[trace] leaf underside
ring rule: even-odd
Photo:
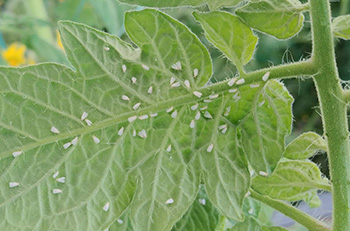
[[[285,157],[289,159],[306,159],[311,157],[314,155],[319,151],[327,151],[327,146],[326,142],[322,137],[315,133],[311,132],[306,132],[301,135],[295,139],[289,144],[287,146],[283,155]]]
[[[350,38],[350,15],[344,15],[335,18],[332,23],[332,29],[335,36],[342,39],[349,40]]]
[[[293,201],[305,199],[309,197],[309,190],[316,190],[319,188],[323,188],[319,186],[325,184],[326,184],[324,179],[322,179],[320,171],[316,164],[309,161],[296,160],[280,161],[274,172],[268,177],[261,176],[257,176],[253,179],[252,184],[252,188],[262,194],[267,195],[271,197],[276,199],[280,199],[289,201]]]
[[[126,14],[126,31],[137,48],[122,41],[118,38],[77,23],[62,21],[59,26],[67,56],[75,70],[56,64],[43,64],[20,68],[0,68],[0,183],[1,187],[0,202],[0,227],[7,230],[103,230],[109,227],[118,227],[122,230],[169,230],[188,210],[197,196],[200,182],[205,182],[208,198],[214,207],[223,215],[236,220],[243,220],[242,203],[250,184],[249,162],[255,171],[272,172],[283,153],[285,136],[289,134],[291,126],[291,97],[281,83],[273,80],[255,87],[243,86],[233,92],[220,92],[218,97],[212,97],[212,102],[202,101],[212,93],[206,93],[207,83],[212,73],[212,64],[207,50],[199,40],[187,27],[170,17],[156,10],[147,9]],[[201,99],[193,95],[194,90],[205,92]],[[10,189],[9,182],[18,182],[19,186]],[[87,118],[80,119],[84,112],[88,114]],[[12,153],[22,154],[13,158]],[[194,69],[198,69],[198,74],[194,75]],[[65,183],[59,182],[65,176]]]
[[[303,9],[302,4],[297,0],[252,0],[246,5],[236,10],[236,14],[251,27],[280,39],[287,39],[297,34],[301,29],[303,25],[304,17],[301,12]]]
[[[152,7],[170,7],[191,6],[200,6],[206,4],[211,8],[209,9],[217,9],[223,6],[234,6],[243,1],[241,0],[210,0],[212,1],[204,0],[120,0],[118,1],[130,4],[133,4]]]

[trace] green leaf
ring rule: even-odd
[[[196,199],[187,212],[175,225],[172,230],[175,231],[210,231],[215,230],[219,222],[220,216],[218,212],[213,206],[210,201],[209,201],[204,189],[202,185]]]
[[[236,128],[230,128],[225,135],[221,134],[217,129],[224,120],[221,116],[223,113],[222,108],[220,112],[216,113],[214,120],[215,125],[212,129],[217,130],[211,135],[213,147],[212,153],[205,152],[199,156],[202,168],[204,181],[206,186],[207,193],[210,200],[213,204],[224,216],[237,220],[243,220],[243,214],[242,207],[244,196],[248,191],[250,183],[250,176],[247,166],[247,162],[239,142],[237,135]]]
[[[318,196],[318,195],[317,191],[310,191],[308,194],[308,196],[304,198],[305,203],[307,203],[307,204],[310,208],[314,208],[319,207],[321,206],[322,202]]]
[[[257,176],[253,179],[252,184],[252,188],[258,192],[276,199],[280,199],[290,201],[294,201],[303,199],[308,197],[309,190],[324,189],[329,190],[330,187],[321,176],[321,173],[316,164],[309,161],[293,160],[289,160],[287,161],[283,161],[278,164],[275,170],[269,177],[261,176]]]
[[[238,223],[233,227],[229,230],[232,231],[273,231],[287,231],[287,229],[283,228],[284,227],[270,226],[266,226],[261,224],[254,218],[250,216],[247,216],[244,222]]]
[[[233,227],[229,230],[232,231],[241,231],[245,230],[250,231],[261,231],[261,226],[258,221],[253,218],[254,217],[247,216],[244,222],[238,223]]]
[[[302,134],[291,142],[286,148],[285,152],[284,153],[284,157],[291,159],[306,159],[312,157],[316,152],[321,150],[323,151],[327,151],[327,146],[326,142],[322,137],[315,133],[311,132],[307,132]]]
[[[243,0],[210,0],[212,1],[204,0],[175,0],[177,1],[171,0],[120,0],[118,1],[130,4],[133,4],[152,7],[170,7],[191,6],[198,6],[206,4],[211,8],[209,9],[217,9],[223,6],[234,6],[241,2]]]
[[[246,154],[250,164],[256,172],[262,171],[270,174],[273,170],[281,158],[283,154],[285,142],[285,137],[290,133],[292,124],[292,116],[291,107],[293,99],[283,85],[276,81],[270,81],[262,87],[251,89],[249,85],[239,89],[241,99],[234,103],[231,100],[231,107],[232,113],[230,113],[229,118],[231,122],[239,125],[244,152]]]
[[[350,38],[350,15],[344,15],[335,18],[332,23],[332,27],[334,35],[339,38],[346,39],[344,40],[349,40]]]
[[[242,203],[250,185],[247,157],[253,164],[252,157],[265,162],[253,165],[254,169],[270,171],[280,158],[284,145],[284,138],[290,130],[291,118],[290,110],[292,99],[282,84],[272,81],[258,87],[254,85],[241,87],[237,92],[226,92],[229,88],[225,82],[212,85],[208,83],[212,73],[211,59],[205,47],[187,27],[165,14],[155,10],[147,9],[137,12],[128,12],[125,17],[126,30],[134,45],[129,44],[116,37],[77,23],[61,22],[59,26],[67,56],[75,71],[62,65],[49,63],[20,68],[10,68],[0,67],[0,184],[4,186],[0,199],[0,216],[5,218],[0,226],[6,230],[97,230],[123,225],[122,230],[169,231],[177,221],[182,218],[196,198],[200,182],[205,183],[209,200],[218,211],[230,219],[243,220]],[[266,136],[255,145],[259,131]],[[18,182],[20,186],[8,188],[10,182]],[[193,91],[200,91],[203,97],[197,97]],[[59,170],[57,178],[51,177]],[[119,217],[126,222],[120,224]]]
[[[124,42],[118,38],[77,23],[61,22],[59,26],[67,56],[75,71],[57,64],[44,64],[21,68],[0,68],[0,103],[1,107],[0,126],[0,183],[6,186],[0,198],[0,215],[6,218],[2,226],[5,230],[22,229],[49,230],[97,230],[120,224],[117,219],[126,209],[130,220],[125,229],[161,231],[168,230],[183,216],[195,199],[201,178],[208,185],[208,197],[219,211],[233,219],[242,220],[241,204],[250,184],[250,177],[245,156],[239,145],[236,129],[231,129],[224,135],[217,129],[230,97],[218,97],[212,120],[206,117],[204,107],[209,104],[193,95],[193,90],[202,87],[203,99],[212,93],[204,87],[212,73],[210,57],[206,49],[194,35],[181,23],[158,11],[148,9],[137,12],[126,13],[126,31],[138,48]],[[59,177],[65,177],[65,183],[58,182],[51,176],[59,170]],[[19,182],[19,186],[14,188],[7,187],[10,182]],[[180,83],[180,87],[172,87],[169,82],[173,76],[175,81],[172,85]],[[185,87],[185,79],[190,83],[191,89]],[[84,112],[88,113],[87,118],[80,119]],[[198,76],[192,73],[198,68]],[[181,68],[172,65],[181,63]],[[80,222],[88,217],[89,222]],[[199,102],[198,109],[192,109]],[[13,153],[22,155],[13,157]],[[166,111],[173,106],[171,112]]]
[[[212,43],[219,49],[236,65],[240,68],[245,64],[249,62],[253,55],[258,39],[253,33],[250,27],[245,24],[238,18],[229,13],[225,12],[216,12],[204,13],[194,12],[193,14],[196,19],[200,22],[205,32],[207,39]]]
[[[236,10],[236,14],[245,22],[250,26],[262,32],[266,33],[275,37],[279,39],[286,39],[291,37],[297,34],[301,29],[303,25],[304,16],[301,12],[305,10],[306,6],[301,4],[298,0],[251,0],[248,4]]]

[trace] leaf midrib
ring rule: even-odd
[[[167,109],[172,106],[175,107],[180,106],[185,104],[189,104],[201,101],[213,93],[221,93],[227,91],[229,88],[226,81],[224,81],[219,83],[213,84],[209,86],[198,89],[192,89],[197,90],[203,93],[202,97],[199,98],[189,93],[180,96],[176,98],[146,107],[142,108],[137,111],[129,111],[129,112],[117,115],[115,117],[104,120],[99,122],[95,122],[90,126],[86,126],[75,129],[55,135],[44,138],[36,142],[30,143],[26,145],[1,152],[0,155],[0,160],[7,157],[11,156],[14,151],[18,151],[19,149],[23,152],[27,151],[31,149],[51,143],[66,139],[70,137],[81,135],[93,132],[112,125],[117,124],[121,122],[127,121],[128,118],[134,116],[139,116],[143,115],[162,111]]]

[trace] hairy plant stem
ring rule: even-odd
[[[318,72],[314,77],[321,108],[324,132],[328,145],[328,155],[331,179],[333,186],[333,231],[341,231],[350,230],[350,161],[350,154],[348,136],[349,136],[346,109],[346,104],[343,100],[343,93],[341,87],[335,62],[334,48],[333,43],[333,38],[331,30],[331,24],[330,5],[328,0],[310,0],[310,6],[312,27],[313,39],[313,47],[312,60]]]
[[[348,13],[350,10],[350,0],[341,0],[340,3],[340,15],[344,15]]]
[[[303,212],[296,208],[282,201],[270,198],[269,196],[262,195],[255,191],[251,189],[250,190],[250,196],[255,199],[260,201],[280,212],[291,218],[307,228],[311,231],[329,231],[333,229],[320,221]]]

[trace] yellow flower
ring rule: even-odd
[[[61,40],[60,32],[59,34],[58,30],[56,30],[57,44],[59,48],[61,48],[64,52],[64,48]]]
[[[16,42],[11,44],[10,45],[6,50],[5,50],[1,52],[3,59],[11,66],[18,66],[26,64],[26,59],[24,55],[25,55],[26,47],[25,45]]]

